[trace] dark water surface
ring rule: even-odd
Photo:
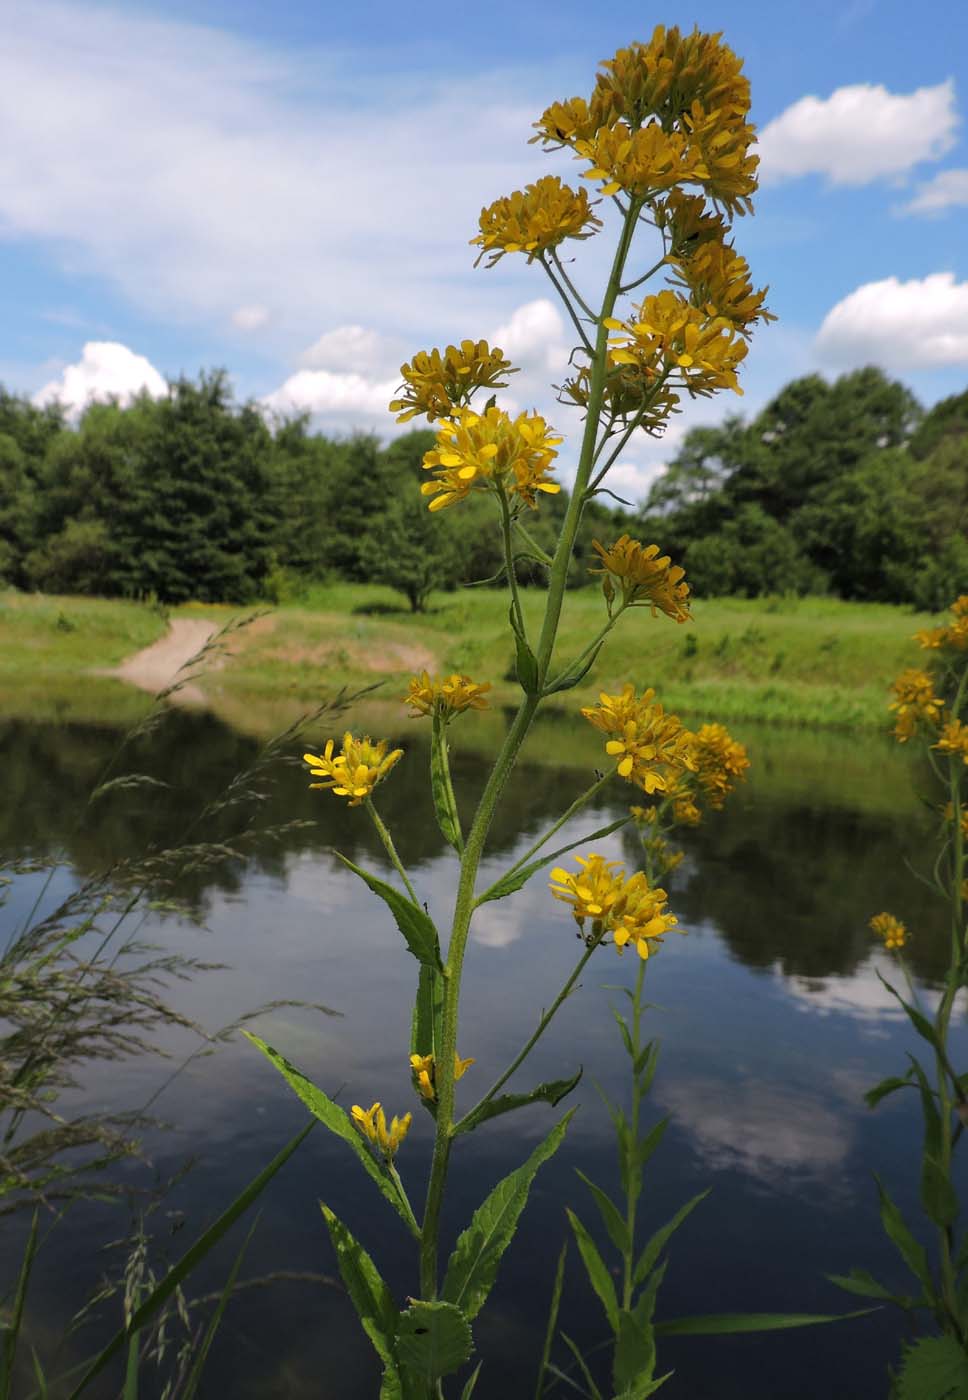
[[[663,1044],[649,1116],[671,1115],[640,1209],[645,1237],[697,1190],[713,1190],[674,1239],[658,1316],[741,1310],[848,1311],[854,1303],[823,1278],[861,1264],[903,1292],[909,1280],[880,1228],[871,1171],[878,1170],[910,1218],[916,1219],[919,1119],[912,1096],[896,1095],[870,1113],[861,1094],[919,1049],[876,974],[891,967],[866,934],[869,915],[889,908],[919,931],[911,956],[929,1002],[946,953],[929,894],[905,870],[905,857],[926,865],[932,849],[909,758],[885,742],[735,727],[755,762],[748,782],[723,813],[683,839],[687,857],[670,882],[671,902],[689,936],[671,938],[649,969],[651,1031]],[[205,926],[156,915],[138,933],[166,949],[230,966],[174,985],[170,1002],[212,1031],[274,998],[322,1002],[340,1015],[285,1008],[259,1018],[254,1028],[339,1101],[414,1110],[415,1122],[398,1163],[417,1202],[429,1167],[430,1121],[413,1102],[406,1057],[416,967],[378,900],[332,857],[332,846],[386,876],[386,862],[363,813],[307,788],[302,765],[275,764],[270,795],[261,808],[231,807],[216,836],[302,819],[309,823],[271,838],[248,834],[249,857],[189,875],[181,888]],[[108,728],[0,725],[6,793],[0,836],[2,857],[64,855],[47,900],[113,861],[181,840],[199,810],[256,754],[258,746],[208,717],[176,714],[125,757],[125,765],[164,778],[170,788],[111,793],[78,823],[84,800],[120,737]],[[592,1223],[593,1209],[576,1167],[618,1194],[614,1140],[591,1080],[619,1101],[627,1097],[626,1061],[609,1008],[635,977],[635,959],[603,948],[524,1070],[518,1088],[585,1068],[577,1113],[561,1151],[540,1173],[521,1227],[475,1332],[484,1365],[475,1400],[530,1396],[567,1204]],[[149,1162],[113,1169],[134,1188],[196,1162],[173,1188],[152,1224],[185,1223],[168,1247],[174,1258],[304,1122],[304,1109],[252,1047],[237,1039],[189,1065],[153,1106],[170,1124],[147,1135]],[[333,1284],[290,1281],[244,1292],[229,1308],[201,1388],[210,1396],[375,1398],[379,1370],[347,1300]],[[885,1368],[898,1352],[898,1320],[887,1311],[856,1321],[777,1336],[664,1340],[659,1365],[677,1373],[662,1393],[694,1400],[873,1400],[886,1394]],[[514,1054],[577,960],[574,926],[540,875],[515,897],[477,912],[468,951],[460,1053],[478,1060],[459,1088],[467,1106]],[[376,1257],[399,1297],[417,1290],[411,1246],[397,1218],[339,1143],[318,1127],[268,1190],[243,1275],[281,1269],[336,1272],[317,1202],[325,1199]],[[575,725],[543,728],[504,796],[482,878],[498,876],[588,783],[598,750]],[[42,1356],[111,1261],[100,1248],[129,1228],[126,1205],[80,1203],[51,1234],[38,1263],[29,1324]],[[417,723],[400,733],[409,753],[380,792],[379,805],[429,910],[445,925],[456,874],[433,820],[425,785],[426,736]],[[448,1245],[486,1193],[549,1130],[556,1113],[543,1105],[496,1121],[457,1143],[444,1226]],[[84,1068],[72,1110],[136,1109],[152,1095],[172,1067],[148,1056]],[[605,1336],[602,1317],[572,1249],[560,1319],[586,1351]],[[25,1222],[0,1220],[0,1287],[15,1271]],[[456,780],[469,812],[487,772],[484,758],[456,756]],[[575,837],[620,815],[628,790],[618,784],[612,797],[574,823]],[[233,1236],[188,1291],[217,1289],[240,1241]],[[2,914],[5,936],[34,900],[39,877],[24,878]],[[62,1351],[64,1366],[90,1353],[106,1333],[95,1324]],[[619,833],[595,848],[634,859],[634,844]],[[172,1032],[168,1048],[183,1056],[195,1042]]]

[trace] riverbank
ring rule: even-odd
[[[713,599],[695,603],[693,622],[678,625],[643,609],[626,616],[606,643],[591,682],[555,698],[568,711],[627,681],[653,686],[667,706],[694,720],[752,721],[822,729],[875,731],[885,725],[888,686],[900,669],[917,662],[911,635],[933,619],[898,607],[822,599]],[[482,589],[435,595],[427,613],[414,616],[399,606],[395,594],[378,586],[340,583],[316,588],[234,633],[217,670],[206,671],[195,683],[192,697],[247,732],[269,733],[343,687],[352,692],[374,686],[366,707],[391,714],[410,674],[418,670],[462,671],[493,684],[492,701],[498,707],[516,703],[504,593]],[[161,608],[123,601],[21,594],[0,592],[0,711],[12,714],[125,722],[151,701],[106,674],[167,635],[169,618]],[[566,595],[558,652],[563,661],[577,654],[605,619],[600,591],[590,588]],[[247,614],[236,606],[191,604],[171,611],[171,618],[193,621],[192,635]],[[542,602],[539,593],[524,593],[527,622],[536,630]]]

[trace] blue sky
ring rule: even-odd
[[[495,338],[522,368],[509,393],[516,405],[546,411],[568,434],[577,426],[552,398],[571,344],[542,272],[508,256],[494,270],[473,269],[472,237],[481,205],[550,170],[577,181],[576,163],[529,146],[530,124],[551,100],[589,92],[597,62],[662,21],[720,30],[746,62],[761,139],[762,177],[755,218],[736,221],[735,238],[780,320],[756,338],[744,372],[744,400],[728,395],[687,407],[664,441],[634,441],[614,478],[629,496],[640,495],[690,425],[756,409],[794,375],[880,363],[929,403],[968,384],[968,135],[968,5],[937,0],[915,6],[880,0],[675,5],[545,3],[468,6],[198,0],[94,5],[75,0],[14,0],[1,9],[0,114],[4,138],[0,154],[0,382],[19,392],[81,404],[88,394],[127,393],[203,367],[226,366],[240,397],[256,397],[279,409],[306,408],[323,431],[394,430],[383,406],[412,352],[466,336]],[[576,273],[591,290],[599,281],[607,232],[579,248]]]

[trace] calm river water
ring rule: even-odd
[[[911,759],[885,741],[735,727],[755,766],[726,811],[683,839],[687,856],[669,886],[686,938],[671,937],[650,968],[651,1028],[663,1045],[650,1114],[672,1120],[647,1177],[643,1228],[656,1228],[691,1194],[713,1190],[674,1239],[658,1316],[741,1310],[848,1311],[855,1303],[823,1277],[860,1264],[905,1292],[908,1278],[880,1229],[872,1171],[879,1171],[910,1218],[917,1218],[918,1123],[913,1096],[896,1095],[870,1113],[861,1095],[919,1047],[876,975],[891,968],[865,932],[869,915],[889,908],[919,931],[911,954],[928,1002],[945,953],[928,894],[905,869],[905,858],[925,864],[932,848]],[[263,806],[230,808],[228,835],[247,829],[251,857],[186,877],[181,893],[192,901],[199,922],[154,916],[137,933],[169,951],[228,965],[173,984],[168,1000],[211,1032],[276,998],[322,1002],[339,1015],[289,1007],[260,1016],[254,1028],[340,1101],[416,1112],[399,1164],[418,1200],[429,1162],[430,1120],[412,1104],[406,1055],[415,966],[378,901],[330,854],[333,846],[384,875],[387,865],[363,814],[308,788],[301,764],[274,761]],[[124,766],[161,777],[170,787],[113,793],[82,817],[84,799],[120,739],[110,728],[0,724],[0,748],[7,791],[0,848],[6,858],[62,853],[48,901],[112,861],[180,840],[197,814],[257,752],[259,746],[207,716],[177,713],[125,755]],[[627,1067],[609,1007],[635,975],[634,958],[602,949],[522,1074],[521,1087],[585,1068],[577,1113],[560,1153],[543,1168],[490,1302],[474,1329],[484,1364],[476,1398],[530,1396],[567,1204],[592,1222],[593,1208],[575,1168],[618,1190],[614,1140],[591,1081],[623,1100]],[[304,1109],[252,1047],[238,1037],[187,1067],[152,1106],[167,1121],[145,1137],[149,1162],[114,1169],[135,1190],[194,1161],[150,1219],[174,1258],[304,1122]],[[205,1396],[373,1399],[379,1370],[347,1300],[333,1284],[289,1280],[245,1291],[229,1308],[202,1385]],[[659,1360],[677,1373],[662,1394],[690,1400],[878,1400],[886,1394],[885,1368],[898,1351],[898,1320],[887,1311],[855,1321],[781,1335],[665,1340]],[[470,942],[460,1052],[478,1060],[460,1087],[468,1104],[521,1045],[577,958],[574,926],[539,875],[513,899],[478,911]],[[381,1261],[399,1297],[416,1289],[410,1246],[396,1217],[339,1144],[318,1127],[268,1190],[243,1272],[336,1271],[317,1203],[323,1198]],[[588,783],[599,748],[571,722],[544,726],[503,799],[484,873],[496,877]],[[43,1355],[114,1258],[102,1246],[127,1232],[138,1198],[129,1204],[78,1204],[50,1234],[38,1262],[30,1332]],[[398,737],[409,752],[378,796],[421,897],[444,924],[456,872],[431,816],[425,781],[426,733],[402,720]],[[459,1142],[445,1226],[450,1240],[489,1189],[552,1126],[554,1111],[542,1105],[498,1120]],[[143,1106],[174,1066],[147,1056],[79,1068],[72,1110],[115,1111]],[[572,1249],[560,1322],[586,1350],[604,1337],[603,1319]],[[461,756],[458,724],[456,778],[468,812],[485,777],[485,759]],[[0,1285],[9,1284],[25,1222],[0,1219]],[[574,823],[574,836],[619,816],[629,791],[618,783],[611,797]],[[218,1288],[241,1239],[235,1234],[188,1291]],[[1,916],[9,929],[31,906],[39,876],[23,878]],[[90,1354],[117,1313],[64,1346],[60,1365]],[[596,846],[608,856],[635,855],[621,833]],[[251,833],[297,819],[306,824],[271,837]],[[180,1033],[165,1043],[179,1057],[195,1043]],[[968,1048],[959,1023],[955,1051]]]

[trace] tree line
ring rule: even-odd
[[[310,581],[336,578],[387,582],[419,610],[432,590],[499,577],[502,561],[487,499],[473,497],[459,508],[431,516],[417,488],[432,432],[412,431],[384,446],[371,434],[334,439],[311,431],[308,415],[269,424],[254,403],[236,404],[224,371],[173,382],[164,398],[140,397],[128,405],[92,403],[74,425],[57,404],[40,407],[0,388],[0,583],[24,589],[181,601],[286,601]],[[588,505],[572,563],[571,583],[587,583],[593,537],[609,540],[626,530],[659,545],[685,566],[694,594],[826,593],[937,608],[968,587],[968,390],[924,412],[907,388],[868,368],[829,383],[815,375],[791,382],[749,423],[735,416],[716,428],[693,428],[641,508],[622,508],[603,495]],[[568,494],[546,498],[527,526],[540,547],[551,547]],[[534,581],[542,566],[522,557],[517,566],[523,583]]]

